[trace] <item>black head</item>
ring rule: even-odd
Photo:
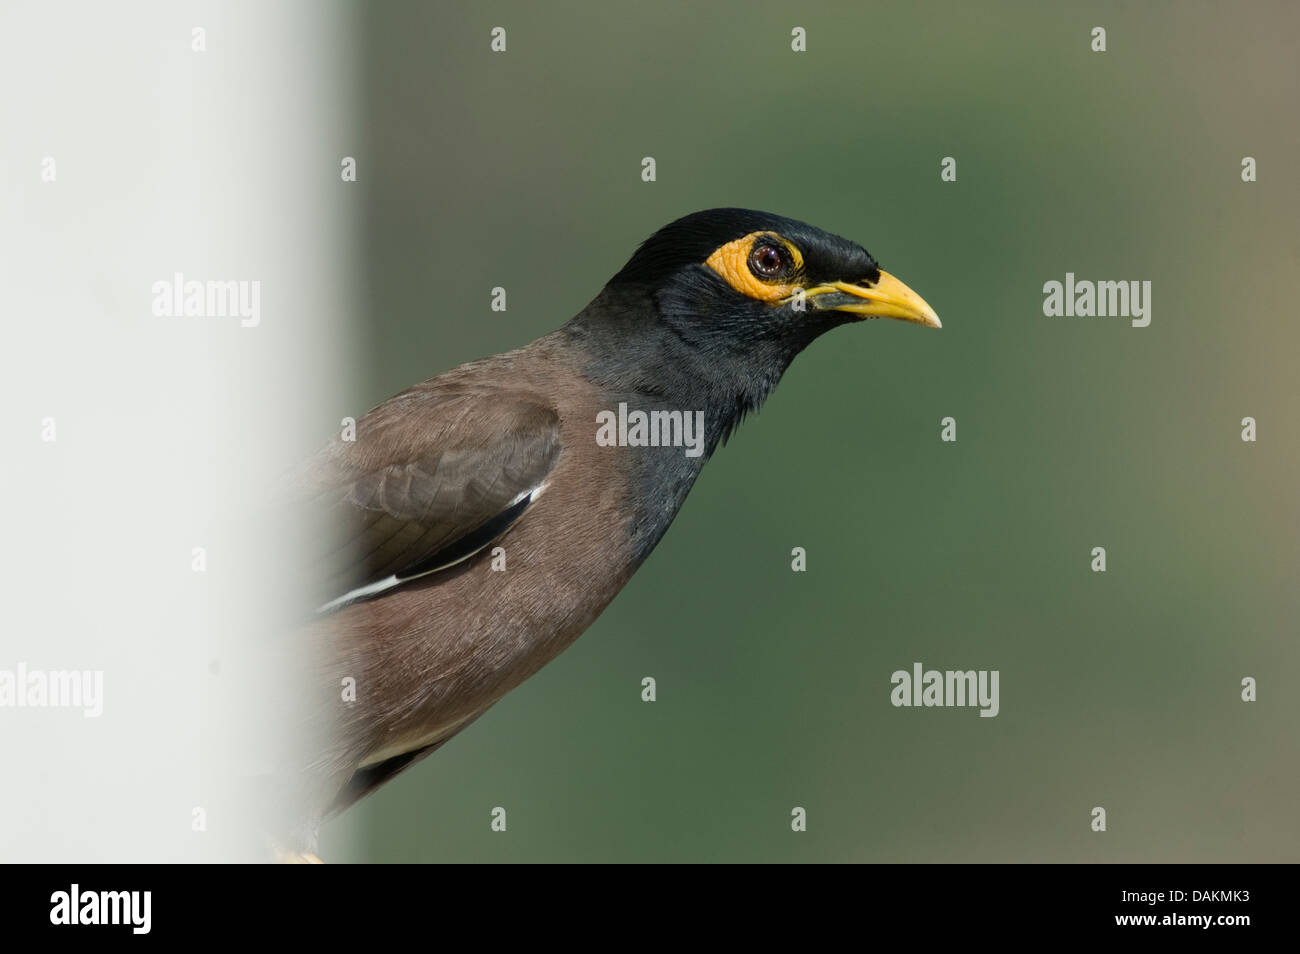
[[[841,278],[854,271],[860,271],[863,278],[878,271],[877,263],[860,245],[798,221],[773,214],[737,208],[719,208],[692,213],[664,226],[644,241],[623,269],[614,277],[613,282],[647,282],[657,284],[665,282],[682,269],[704,264],[718,249],[731,242],[751,234],[769,232],[782,237],[806,253],[804,260],[808,268],[823,268]]]
[[[593,357],[586,372],[604,387],[631,392],[649,392],[710,409],[716,417],[710,432],[724,438],[747,412],[761,405],[795,356],[820,334],[848,321],[887,316],[939,328],[936,313],[904,284],[880,269],[874,258],[857,244],[804,223],[768,213],[739,209],[715,209],[694,213],[669,224],[647,239],[601,293],[565,330]]]
[[[660,317],[686,339],[711,350],[743,352],[766,342],[801,349],[817,336],[842,323],[874,317],[892,317],[938,327],[938,318],[920,297],[880,268],[874,258],[860,245],[807,224],[769,213],[727,208],[696,212],[669,224],[647,239],[608,285],[612,287],[637,286],[653,290]]]

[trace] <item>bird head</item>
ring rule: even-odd
[[[858,244],[798,221],[767,213],[738,209],[712,209],[691,214],[665,226],[645,241],[609,285],[653,288],[660,318],[685,339],[715,352],[747,352],[758,346],[797,353],[814,338],[837,325],[881,316],[938,328],[941,324],[933,309],[907,285],[881,269],[873,257]]]
[[[563,331],[590,355],[584,372],[601,386],[613,391],[651,393],[677,406],[703,408],[709,416],[709,454],[749,412],[760,408],[796,355],[820,335],[841,324],[882,316],[938,328],[941,324],[933,309],[906,285],[883,270],[865,249],[853,242],[798,221],[763,212],[725,208],[698,212],[674,221],[649,237],[600,293]]]

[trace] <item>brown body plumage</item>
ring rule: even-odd
[[[393,398],[358,421],[356,445],[336,444],[322,463],[326,482],[346,489],[345,501],[382,516],[380,533],[391,532],[389,514],[411,515],[408,525],[420,528],[424,549],[412,545],[413,530],[395,530],[411,562],[451,541],[446,537],[469,532],[508,505],[518,494],[542,488],[523,513],[494,543],[502,548],[505,570],[492,571],[493,547],[486,546],[454,565],[408,582],[378,599],[351,603],[313,624],[332,648],[328,686],[352,675],[361,690],[355,705],[337,710],[332,770],[341,784],[363,765],[373,769],[331,801],[331,810],[340,810],[387,778],[382,762],[405,753],[419,754],[449,737],[569,645],[603,610],[636,568],[627,541],[626,481],[613,454],[566,455],[561,448],[594,444],[596,414],[607,405],[588,381],[555,363],[555,341],[544,339],[523,350],[466,365]],[[398,570],[401,556],[391,543],[383,561],[387,572]],[[438,514],[438,494],[461,494]],[[418,519],[433,497],[433,517]],[[477,493],[462,490],[478,482]],[[392,763],[389,772],[410,763]]]

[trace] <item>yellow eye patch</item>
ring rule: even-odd
[[[755,232],[721,246],[709,256],[705,264],[722,278],[736,291],[750,298],[765,302],[776,302],[791,296],[799,286],[790,282],[791,277],[797,274],[802,269],[803,261],[800,252],[789,242],[772,232]],[[792,274],[778,282],[766,281],[755,275],[749,266],[749,258],[756,242],[766,244],[779,244],[787,251],[793,264]]]

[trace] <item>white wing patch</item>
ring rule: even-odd
[[[315,613],[322,614],[334,611],[356,601],[376,595],[400,585],[447,569],[473,557],[493,541],[489,540],[479,547],[445,564],[435,567],[413,576],[399,578],[395,573],[381,580],[358,587],[318,607]],[[514,507],[527,498],[529,506],[539,497],[548,485],[549,480],[529,490],[523,491],[510,501],[506,508]]]

